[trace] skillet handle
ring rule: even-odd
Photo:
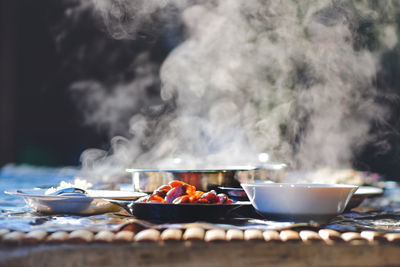
[[[123,208],[128,211],[130,211],[129,207],[129,204],[133,203],[131,202],[133,201],[121,200],[120,200],[112,199],[105,198],[103,199],[111,203],[119,206]]]

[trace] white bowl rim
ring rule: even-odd
[[[357,185],[343,184],[305,184],[299,183],[301,184],[289,183],[262,183],[256,182],[258,183],[241,183],[241,186],[254,187],[264,187],[285,188],[289,187],[294,188],[343,188],[349,188],[354,189],[359,187]]]

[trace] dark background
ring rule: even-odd
[[[68,83],[84,74],[84,67],[72,68],[64,65],[63,58],[69,56],[58,53],[52,26],[63,19],[64,7],[59,2],[57,6],[51,1],[1,1],[1,99],[1,124],[2,134],[0,138],[1,142],[0,165],[9,162],[24,163],[40,165],[74,165],[78,164],[80,152],[87,147],[101,144],[105,141],[103,136],[93,133],[91,129],[82,126],[80,119],[68,95]],[[76,42],[83,38],[84,29],[80,29],[77,35]]]
[[[95,16],[90,5],[83,1],[65,0],[61,1],[47,0],[0,0],[0,167],[7,163],[53,166],[79,165],[79,157],[83,150],[93,147],[107,149],[110,137],[107,131],[85,125],[82,112],[71,96],[71,83],[82,80],[95,80],[109,85],[122,80],[131,80],[134,76],[129,67],[136,55],[144,51],[149,51],[150,60],[156,63],[162,62],[166,56],[183,39],[183,30],[178,27],[167,33],[149,30],[134,40],[115,40],[106,33],[100,19]],[[383,68],[377,74],[376,82],[379,90],[386,90],[391,97],[375,99],[390,107],[391,113],[385,122],[376,122],[371,130],[376,131],[376,139],[354,154],[354,165],[357,169],[381,173],[394,180],[400,175],[400,43],[391,50],[384,53],[381,60]],[[373,23],[367,21],[355,26],[355,30],[371,51],[377,46]],[[149,88],[149,92],[155,95],[160,94],[157,89]],[[400,19],[396,20],[399,29]]]
[[[158,63],[162,62],[169,51],[180,41],[175,37],[176,44],[168,43],[153,31],[154,35],[141,35],[137,40],[115,40],[106,33],[100,19],[95,16],[90,5],[84,5],[85,1],[19,0],[13,1],[1,0],[0,13],[1,18],[0,37],[1,68],[0,73],[0,167],[9,162],[51,166],[70,165],[78,165],[80,155],[84,149],[95,147],[107,149],[110,139],[109,133],[105,130],[85,125],[82,112],[73,100],[70,87],[73,82],[84,80],[95,80],[107,85],[126,79],[132,79],[133,74],[129,67],[136,55],[144,51],[149,51],[151,61]],[[159,91],[153,89],[151,93],[159,95]]]

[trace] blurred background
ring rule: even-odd
[[[0,168],[8,163],[27,164],[41,166],[79,166],[81,153],[85,150],[93,147],[107,150],[111,137],[125,132],[111,132],[105,127],[92,125],[84,119],[81,102],[77,104],[76,98],[80,96],[73,91],[75,83],[81,81],[99,81],[103,84],[113,84],[117,81],[134,79],[136,73],[132,71],[132,59],[146,55],[146,59],[155,64],[154,73],[171,50],[184,40],[184,29],[178,17],[175,25],[164,28],[159,25],[149,27],[135,39],[116,40],[106,33],[100,19],[96,17],[91,4],[72,0],[20,0],[16,1],[0,0]],[[380,132],[379,136],[385,141],[386,149],[382,150],[382,145],[368,144],[354,156],[353,168],[380,173],[392,179],[400,178],[400,45],[398,42],[393,48],[382,54],[381,58],[383,69],[378,70],[376,83],[380,90],[386,90],[391,96],[377,100],[391,108],[385,123],[374,125],[372,129]],[[361,44],[368,47],[371,51],[379,47],[379,28],[375,27],[374,20],[366,20],[354,27],[359,34]],[[160,102],[159,80],[146,87],[146,96]],[[396,30],[393,34],[399,35],[400,9],[392,12],[395,16],[386,23],[392,23]],[[137,110],[124,112],[127,121]],[[123,124],[125,118],[119,118]]]
[[[86,124],[79,106],[75,103],[71,86],[75,81],[90,80],[112,83],[117,80],[131,79],[133,74],[130,68],[133,57],[147,50],[151,61],[160,63],[179,40],[173,36],[166,40],[157,35],[151,36],[144,35],[135,40],[115,40],[102,30],[102,25],[94,15],[92,6],[83,4],[79,1],[23,0],[13,1],[1,0],[0,11],[0,53],[1,57],[0,66],[0,167],[7,163],[27,164],[49,166],[80,165],[79,159],[83,150],[92,147],[107,149],[110,141],[110,134],[108,130],[97,127],[92,127]],[[149,87],[147,93],[159,98],[159,89]]]

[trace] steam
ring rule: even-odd
[[[286,1],[95,1],[108,29],[114,37],[135,39],[144,31],[153,34],[182,20],[187,38],[169,54],[159,70],[141,57],[140,64],[133,64],[136,71],[143,70],[131,82],[115,85],[109,95],[101,84],[84,82],[75,85],[75,89],[85,96],[83,103],[88,109],[87,122],[105,125],[111,129],[119,129],[129,125],[129,134],[125,137],[114,137],[111,151],[89,150],[82,154],[83,168],[102,171],[115,167],[120,170],[126,167],[151,168],[175,168],[178,162],[185,168],[257,163],[257,154],[267,152],[273,160],[289,163],[292,167],[306,169],[326,166],[333,167],[350,167],[354,152],[371,138],[371,122],[381,120],[387,111],[374,100],[379,94],[375,86],[375,76],[379,68],[378,57],[381,51],[397,43],[392,28],[386,27],[381,36],[383,47],[374,50],[365,48],[354,27],[365,18],[376,18],[380,13],[367,5],[333,4],[329,1],[302,1],[298,3]],[[160,99],[148,99],[146,88],[159,83]]]
[[[111,91],[106,86],[98,81],[82,81],[74,83],[71,88],[76,101],[81,109],[86,113],[85,122],[90,125],[95,125],[101,129],[106,129],[110,135],[120,134],[122,129],[126,127],[132,115],[140,112],[142,108],[151,105],[155,105],[160,102],[159,97],[151,96],[148,95],[148,89],[159,85],[159,79],[157,76],[159,68],[150,62],[147,53],[141,53],[135,59],[132,65],[135,79],[131,82],[127,84],[122,82],[114,85]]]
[[[109,33],[116,39],[135,39],[141,36],[149,36],[159,33],[160,28],[172,26],[175,22],[173,18],[179,15],[180,10],[187,6],[187,1],[183,0],[179,1],[174,1],[173,4],[168,4],[168,1],[163,0],[159,1],[151,0],[152,1],[142,0],[129,1],[127,0],[115,0],[111,1],[107,0],[94,0],[96,10],[100,13],[106,22],[105,25]]]

